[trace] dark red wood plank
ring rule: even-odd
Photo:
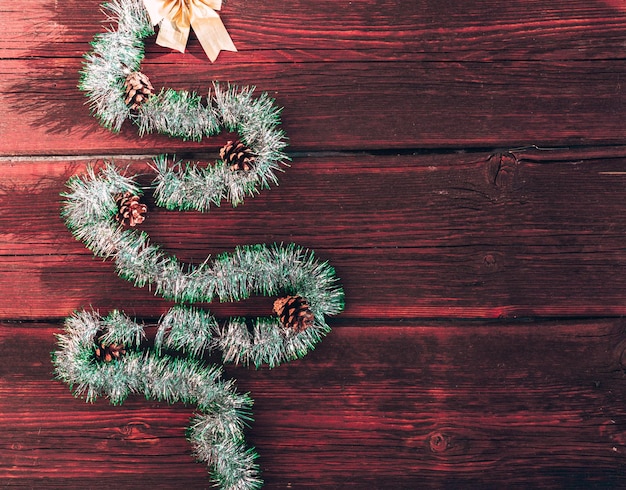
[[[522,145],[623,144],[623,58],[626,12],[613,2],[551,2],[488,2],[468,5],[445,2],[429,5],[412,2],[353,2],[348,9],[337,9],[335,4],[277,3],[262,8],[234,1],[223,12],[240,47],[240,53],[224,53],[214,65],[205,61],[193,40],[188,55],[171,54],[149,42],[145,69],[156,85],[205,91],[213,79],[257,86],[275,96],[284,110],[285,127],[294,150],[357,149]],[[73,1],[51,9],[31,0],[21,8],[3,7],[9,30],[0,35],[0,92],[5,95],[0,101],[4,124],[0,124],[0,154],[84,154],[206,147],[207,143],[191,145],[158,136],[137,141],[135,129],[128,126],[119,137],[99,128],[84,106],[84,97],[76,89],[81,56],[93,34],[102,30],[103,14],[93,6]],[[498,16],[486,14],[497,10]]]
[[[174,63],[165,65],[147,63],[145,70],[157,86],[198,89],[205,93],[213,80],[228,81],[241,85],[254,85],[276,98],[277,104],[283,107],[283,127],[289,139],[291,151],[429,148],[514,147],[532,144],[547,146],[622,144],[625,108],[621,80],[625,66],[620,60],[588,62],[411,63],[407,62],[360,62],[216,66]],[[137,129],[129,124],[117,135],[102,129],[90,115],[83,96],[76,88],[80,64],[78,59],[0,60],[0,109],[4,115],[4,122],[0,127],[0,155],[42,155],[132,153],[218,149],[224,138],[194,144],[160,136],[137,137]]]
[[[307,358],[270,371],[227,368],[228,376],[235,376],[240,391],[250,391],[255,400],[255,418],[248,440],[257,447],[268,488],[338,488],[401,488],[484,485],[488,486],[579,487],[600,483],[618,488],[626,482],[623,467],[626,450],[626,417],[623,374],[626,339],[622,320],[496,324],[465,323],[348,326],[337,328]],[[193,410],[179,405],[169,407],[134,397],[119,408],[102,401],[90,406],[71,396],[67,387],[52,379],[49,352],[55,348],[53,334],[61,329],[57,324],[4,324],[0,328],[0,431],[0,483],[5,484],[83,487],[103,480],[119,482],[120,488],[157,486],[161,488],[204,488],[209,485],[203,467],[192,462],[183,431]]]
[[[144,229],[159,243],[182,260],[197,263],[212,255],[251,243],[294,242],[317,251],[319,257],[335,266],[346,292],[345,318],[483,317],[625,315],[626,278],[621,270],[625,262],[626,219],[617,211],[622,204],[626,179],[623,149],[607,149],[602,152],[541,151],[500,154],[373,156],[300,157],[281,177],[280,187],[265,191],[236,209],[223,207],[206,214],[168,212],[151,208]],[[68,233],[59,215],[63,185],[70,174],[84,172],[84,161],[5,162],[1,167],[4,188],[0,200],[0,281],[4,286],[0,301],[0,316],[5,319],[60,318],[79,307],[126,308],[132,315],[157,316],[170,306],[146,289],[135,288],[115,276],[113,264],[96,259]],[[264,312],[270,308],[268,301],[258,300],[242,305],[211,305],[218,314],[227,316],[238,313]]]
[[[150,210],[145,230],[183,260],[193,262],[243,243],[294,241],[314,249],[336,267],[346,291],[347,311],[331,322],[334,331],[306,359],[271,370],[226,369],[256,401],[249,439],[259,452],[267,488],[626,488],[625,323],[618,317],[626,314],[624,190],[626,186],[623,83],[626,52],[626,7],[622,0],[392,1],[313,2],[302,0],[256,3],[228,0],[221,14],[239,49],[208,64],[193,36],[187,55],[174,54],[148,41],[145,69],[157,86],[203,90],[214,80],[256,85],[278,99],[295,161],[276,188],[236,209],[222,208],[205,215]],[[228,135],[194,145],[152,135],[139,141],[130,126],[115,136],[97,127],[76,87],[81,59],[93,35],[104,28],[97,1],[0,3],[0,275],[0,320],[0,352],[0,486],[38,488],[208,488],[206,469],[193,462],[183,433],[194,408],[131,399],[120,408],[74,400],[67,387],[53,380],[50,359],[61,318],[77,308],[120,309],[153,322],[170,304],[115,277],[111,263],[95,259],[69,235],[58,215],[64,180],[84,169],[85,159],[66,156],[112,154],[123,165],[128,155],[168,151],[198,157],[215,152]],[[268,314],[271,301],[257,298],[240,305],[209,305],[218,316]],[[511,151],[512,146],[559,146],[559,151]],[[534,316],[603,318],[537,320]],[[498,146],[505,152],[463,152]],[[503,323],[496,317],[530,317]],[[17,322],[51,319],[52,323]]]
[[[432,2],[359,0],[339,5],[334,1],[281,0],[260,4],[236,0],[224,2],[221,15],[238,48],[238,54],[222,53],[217,64],[236,62],[286,63],[320,61],[367,60],[403,60],[450,61],[601,59],[623,57],[625,48],[622,41],[626,27],[626,9],[620,0],[550,0],[510,1],[484,0],[477,2],[446,1]],[[23,0],[18,9],[9,2],[0,6],[6,28],[0,38],[0,58],[17,58],[81,56],[91,38],[108,24],[97,7],[102,2],[69,0],[62,5],[41,3],[37,0]],[[198,41],[193,39],[188,48],[194,63],[206,63]],[[168,50],[154,47],[153,52],[163,61],[171,63]]]

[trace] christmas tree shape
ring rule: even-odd
[[[97,256],[114,261],[117,274],[137,287],[149,286],[157,294],[176,303],[159,321],[153,346],[146,342],[144,326],[117,310],[101,317],[97,311],[78,311],[66,320],[64,333],[58,335],[59,348],[53,355],[56,376],[90,403],[102,396],[119,405],[131,394],[143,394],[147,399],[194,404],[199,412],[191,421],[188,436],[197,459],[208,464],[213,479],[222,489],[249,490],[262,486],[254,450],[246,447],[243,430],[251,418],[252,398],[237,393],[233,381],[223,380],[221,366],[204,363],[203,356],[218,350],[224,362],[273,367],[305,356],[330,330],[325,318],[343,311],[343,291],[331,266],[316,259],[313,252],[294,244],[262,244],[239,246],[194,266],[183,264],[152,241],[142,227],[149,209],[142,201],[144,189],[152,193],[156,206],[172,210],[205,212],[228,201],[235,207],[277,181],[276,172],[288,163],[285,136],[280,127],[280,111],[266,93],[253,97],[254,88],[215,85],[206,98],[192,92],[164,89],[158,92],[140,69],[143,53],[143,39],[155,33],[146,9],[140,0],[114,0],[105,6],[118,28],[96,36],[86,57],[80,85],[89,100],[93,113],[104,127],[117,132],[127,119],[138,126],[140,135],[156,132],[185,140],[198,140],[225,131],[237,133],[239,139],[226,142],[214,164],[205,166],[160,155],[153,159],[154,180],[148,188],[139,186],[136,175],[127,175],[110,162],[68,180],[62,215],[70,232]],[[256,295],[272,297],[274,310],[267,316],[252,319],[235,317],[220,323],[210,312],[192,305],[217,301],[241,301]]]

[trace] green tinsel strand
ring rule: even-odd
[[[110,22],[118,25],[117,31],[127,33],[131,33],[139,38],[144,38],[154,34],[154,30],[152,26],[147,12],[142,0],[114,0],[103,5],[105,13],[106,13]]]
[[[205,351],[211,346],[213,339],[213,332],[218,326],[216,319],[209,313],[198,308],[184,307],[179,305],[170,309],[159,322],[159,326],[155,340],[155,347],[160,350],[164,348],[179,350],[193,357],[201,357]]]
[[[145,9],[141,0],[116,0],[103,5],[110,21],[117,24],[118,29],[95,35],[92,44],[92,51],[85,55],[85,60],[79,84],[79,88],[87,93],[91,110],[105,128],[118,132],[124,122],[131,114],[124,101],[125,97],[124,82],[127,75],[132,71],[138,70],[144,56],[143,39],[154,33]]]
[[[67,319],[65,333],[58,335],[60,349],[52,354],[56,376],[74,388],[75,396],[85,396],[88,402],[94,402],[98,396],[107,396],[112,404],[120,404],[131,394],[142,394],[151,399],[170,403],[181,402],[195,405],[202,413],[193,418],[188,436],[197,458],[212,467],[212,477],[225,489],[249,490],[261,487],[254,451],[245,448],[243,432],[244,422],[251,420],[250,413],[252,401],[247,395],[240,395],[235,392],[233,381],[221,381],[221,369],[216,366],[207,366],[195,360],[159,355],[149,350],[144,352],[140,351],[140,342],[144,336],[143,327],[119,312],[113,312],[105,318],[100,318],[97,313],[81,311]],[[97,360],[94,354],[96,342],[123,343],[128,350],[120,359],[105,363]]]
[[[168,89],[150,98],[140,106],[137,116],[133,119],[139,127],[139,135],[156,132],[185,140],[200,141],[203,137],[218,134],[220,130],[217,120],[211,108],[203,106],[201,96],[193,92],[179,91]]]
[[[244,173],[232,172],[220,162],[201,170],[189,165],[184,171],[174,172],[158,159],[155,163],[158,174],[155,194],[159,204],[169,209],[195,209],[204,211],[226,199],[235,206],[243,202],[244,198],[277,183],[276,172],[290,160],[285,153],[286,139],[283,131],[279,128],[281,110],[266,93],[253,97],[254,87],[221,86],[215,82],[204,105],[201,96],[193,92],[166,89],[148,99],[134,112],[125,104],[125,83],[127,75],[139,69],[144,56],[143,39],[154,32],[141,0],[115,0],[104,6],[109,15],[109,20],[118,24],[118,29],[96,35],[92,43],[92,51],[85,56],[79,88],[87,93],[91,109],[102,125],[113,131],[119,131],[125,120],[129,119],[138,126],[140,135],[156,132],[185,140],[199,141],[204,137],[216,135],[223,130],[236,131],[255,156],[255,164],[251,171]]]
[[[252,338],[239,320],[232,320],[226,328],[217,327],[210,314],[200,322],[204,331],[212,331],[213,340],[206,334],[203,341],[184,347],[195,353],[208,348],[207,343],[223,351],[225,360],[258,366],[264,363],[274,366],[282,362],[300,357],[313,347],[329,330],[325,317],[339,313],[343,308],[343,290],[338,286],[334,270],[328,263],[317,261],[312,252],[295,245],[249,245],[236,247],[233,252],[221,254],[196,266],[184,266],[156,245],[150,243],[148,235],[137,230],[125,230],[113,221],[117,210],[113,196],[126,191],[139,194],[140,190],[131,178],[121,175],[113,165],[106,165],[98,175],[91,168],[85,177],[71,179],[68,184],[71,191],[65,194],[66,200],[63,215],[74,235],[85,243],[97,256],[113,257],[118,275],[140,287],[150,285],[157,294],[180,303],[244,300],[256,294],[269,296],[298,295],[307,299],[315,320],[311,327],[296,334],[284,329],[276,317],[257,318]]]
[[[235,393],[233,382],[221,382],[219,368],[205,366],[194,359],[215,348],[223,351],[224,361],[271,366],[303,356],[329,331],[325,317],[343,310],[343,294],[331,266],[317,261],[311,252],[294,245],[259,245],[238,247],[198,266],[187,267],[152,243],[145,232],[126,230],[114,220],[118,211],[115,195],[126,193],[141,195],[141,190],[132,179],[124,176],[108,163],[97,176],[92,168],[84,178],[71,178],[62,213],[71,232],[99,257],[114,259],[117,273],[137,286],[151,285],[157,294],[181,303],[243,300],[254,294],[300,296],[298,305],[306,305],[306,327],[283,325],[278,317],[256,318],[250,327],[244,318],[234,318],[221,327],[209,312],[178,304],[160,320],[154,350],[139,351],[144,328],[117,311],[102,319],[95,313],[78,312],[66,321],[66,334],[58,336],[61,349],[53,355],[56,375],[92,402],[97,396],[108,396],[111,403],[120,404],[130,393],[141,393],[152,399],[195,404],[203,413],[194,418],[188,433],[197,457],[212,467],[213,477],[224,489],[247,490],[260,486],[254,452],[244,447],[242,423],[249,418],[250,398]],[[281,110],[266,93],[253,97],[254,87],[214,86],[205,100],[194,92],[164,89],[131,109],[126,105],[126,77],[139,70],[144,56],[143,40],[155,32],[141,0],[114,0],[104,6],[110,20],[118,28],[95,36],[84,65],[79,86],[86,93],[92,111],[104,127],[118,132],[127,118],[139,127],[139,135],[156,132],[178,138],[197,141],[225,130],[236,131],[255,163],[244,172],[220,160],[204,169],[192,164],[171,164],[166,156],[158,156],[153,163],[157,175],[153,184],[157,205],[178,210],[194,209],[204,212],[226,200],[234,206],[278,181],[275,173],[288,163],[285,134],[279,128]],[[94,361],[94,338],[103,344],[129,346],[123,357],[108,364]],[[191,357],[182,359],[163,354],[163,349],[180,351]]]
[[[273,100],[263,94],[257,99],[252,98],[253,88],[245,88],[240,92],[230,85],[225,89],[215,83],[213,96],[210,100],[215,104],[215,116],[221,125],[230,131],[238,131],[243,141],[255,155],[255,164],[251,171],[244,173],[232,172],[219,161],[214,165],[203,169],[193,165],[183,166],[179,163],[175,165],[169,165],[166,157],[156,157],[155,162],[155,170],[157,171],[155,196],[158,204],[168,209],[208,211],[211,205],[219,205],[222,200],[230,201],[233,206],[241,205],[246,195],[253,195],[262,189],[277,183],[276,171],[280,170],[280,165],[287,162],[288,158],[284,151],[286,144],[284,134],[278,127],[280,110],[273,105]],[[152,107],[149,103],[144,106]]]
[[[262,188],[275,180],[267,168],[277,167],[288,159],[282,152],[286,145],[283,131],[278,130],[280,109],[274,106],[274,101],[264,94],[256,99],[251,96],[255,88],[229,86],[225,91],[214,83],[214,94],[208,93],[207,102],[204,106],[201,96],[193,92],[166,89],[145,101],[134,114],[125,103],[125,79],[132,72],[139,70],[144,57],[144,39],[153,34],[154,30],[141,0],[116,0],[104,5],[109,21],[117,25],[117,29],[95,35],[92,44],[92,51],[86,54],[79,86],[87,95],[92,111],[103,126],[115,132],[119,131],[125,120],[129,119],[138,126],[140,136],[148,133],[157,132],[181,139],[198,141],[205,137],[217,134],[223,129],[240,132],[244,141],[258,151],[258,160],[262,169],[258,176]],[[230,190],[235,202],[241,202],[241,185]],[[248,185],[246,192],[251,193],[257,185]]]

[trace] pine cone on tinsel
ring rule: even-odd
[[[129,74],[126,79],[124,86],[126,93],[125,101],[126,105],[130,107],[131,110],[137,110],[141,104],[154,94],[154,89],[146,75],[138,71]]]
[[[278,316],[283,326],[298,333],[302,332],[313,325],[314,321],[314,316],[306,299],[300,296],[288,296],[275,300],[273,310]]]
[[[140,197],[128,191],[115,196],[115,200],[118,207],[118,211],[115,217],[116,220],[123,225],[132,227],[142,223],[145,219],[144,215],[147,211],[147,206],[139,202]]]
[[[230,166],[230,170],[235,171],[242,171],[247,172],[251,170],[255,163],[255,157],[251,149],[239,140],[235,141],[228,141],[220,150],[220,157],[224,162]]]
[[[121,344],[112,344],[108,345],[102,342],[95,348],[95,356],[97,360],[103,362],[108,363],[115,359],[116,360],[120,359],[126,352],[125,347]]]

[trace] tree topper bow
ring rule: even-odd
[[[153,25],[160,24],[159,32],[156,43],[162,46],[184,52],[191,27],[192,27],[208,57],[213,63],[221,50],[237,51],[235,46],[220,18],[216,11],[221,9],[222,0],[143,0],[151,21]]]

